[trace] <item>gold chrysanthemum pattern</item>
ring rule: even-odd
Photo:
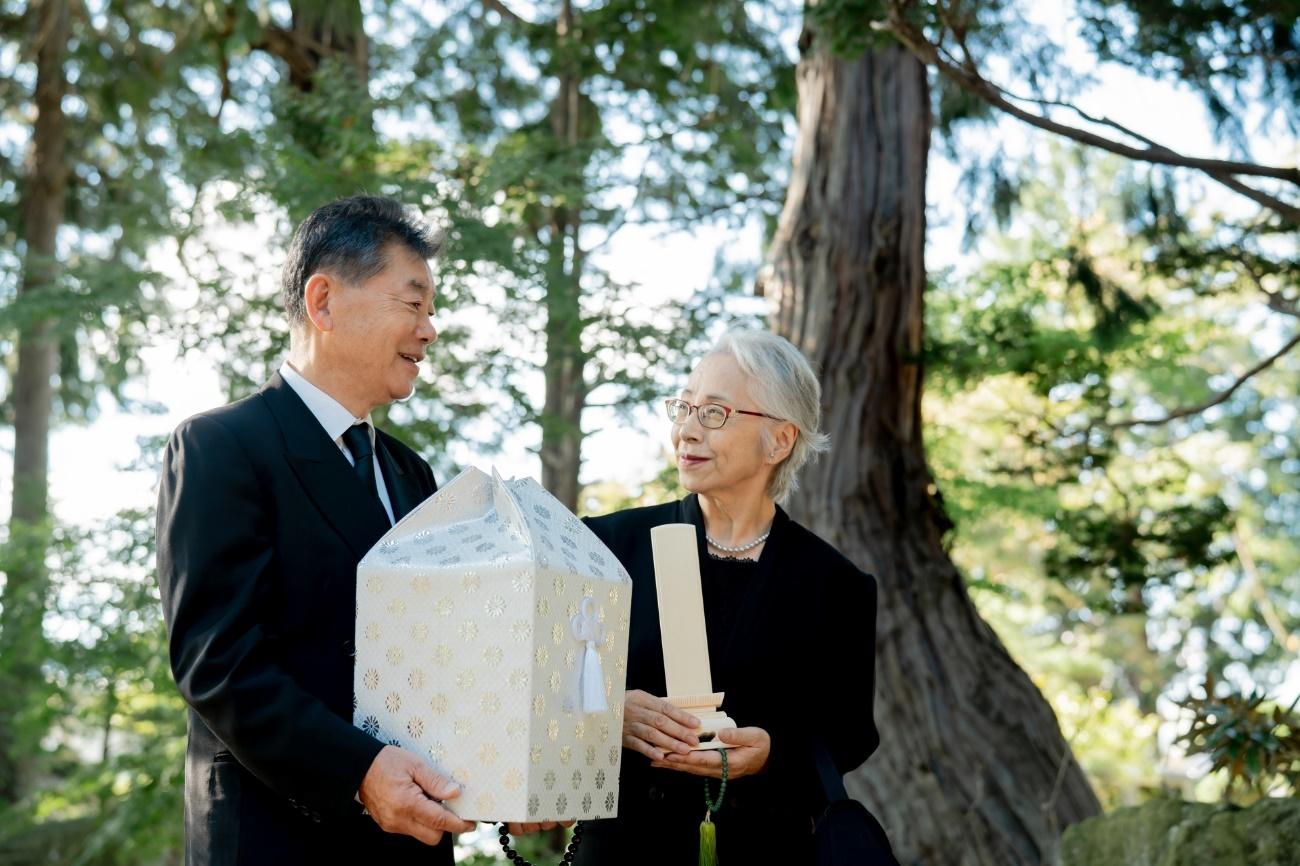
[[[504,506],[503,492],[462,483],[463,475],[434,496],[431,510],[421,505],[363,560],[358,572],[354,718],[360,727],[385,742],[397,743],[426,758],[462,786],[461,808],[471,820],[542,820],[609,817],[616,807],[618,762],[621,758],[621,683],[626,670],[625,651],[631,587],[606,549],[551,498],[537,490],[518,500],[518,512]],[[585,596],[595,601],[595,617],[604,627],[597,644],[610,708],[604,713],[584,714],[577,704],[584,646],[573,636],[571,623]]]

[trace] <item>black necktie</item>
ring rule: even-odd
[[[382,509],[382,502],[379,498],[374,472],[373,449],[370,437],[370,428],[368,424],[362,423],[350,427],[341,435],[344,443],[353,458],[355,471],[363,486],[379,501]]]

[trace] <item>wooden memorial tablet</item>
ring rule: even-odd
[[[700,742],[694,749],[729,748],[715,737],[718,730],[737,726],[720,708],[724,694],[713,692],[695,527],[690,524],[666,524],[651,529],[651,535],[668,701],[701,719]]]

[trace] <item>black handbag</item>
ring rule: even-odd
[[[817,771],[828,806],[816,823],[814,836],[817,866],[899,866],[883,828],[863,804],[850,798],[828,749],[822,742],[817,744]]]

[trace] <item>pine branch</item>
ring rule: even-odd
[[[1200,414],[1226,401],[1250,379],[1269,367],[1300,344],[1300,331],[1277,351],[1255,365],[1239,377],[1229,386],[1202,403],[1169,411],[1165,416],[1155,419],[1129,419],[1117,422],[1107,422],[1103,426],[1112,430],[1119,430],[1150,426],[1160,426],[1181,418]]]
[[[1118,130],[1145,144],[1138,147],[1031,112],[1020,106],[1001,88],[986,79],[980,72],[968,53],[963,63],[951,59],[904,16],[899,0],[892,2],[888,20],[876,26],[894,36],[902,45],[924,63],[932,66],[964,90],[982,99],[992,106],[1036,128],[1134,160],[1156,164],[1196,169],[1236,192],[1277,213],[1291,222],[1300,224],[1300,207],[1241,182],[1235,174],[1279,180],[1300,187],[1300,169],[1293,167],[1267,166],[1254,163],[1189,156],[1157,143],[1109,119],[1094,119],[1075,106],[1059,103],[1086,118]]]
[[[1273,210],[1285,219],[1293,223],[1300,224],[1300,206],[1290,204],[1276,197],[1241,182],[1231,175],[1217,172],[1205,172],[1209,176],[1224,186],[1266,208]]]
[[[1173,150],[1132,129],[1121,124],[1111,118],[1094,116],[1075,105],[1066,101],[1019,96],[991,82],[985,82],[1011,100],[1063,108],[1071,111],[1090,123],[1109,127],[1146,145],[1148,154],[1155,152],[1177,155]],[[1201,168],[1205,173],[1224,186],[1264,207],[1274,210],[1291,219],[1300,222],[1300,211],[1288,212],[1294,210],[1291,205],[1240,181],[1231,172]],[[1272,171],[1286,171],[1288,169],[1265,167]],[[1240,163],[1226,163],[1230,165],[1244,165]]]

